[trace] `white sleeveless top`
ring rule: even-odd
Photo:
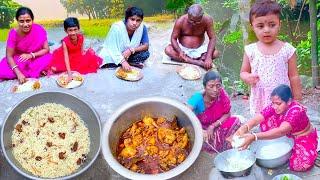
[[[285,84],[290,86],[290,83],[288,75],[288,60],[292,57],[296,50],[291,44],[285,42],[281,49],[277,53],[269,55],[263,54],[258,48],[257,43],[253,43],[245,46],[245,52],[249,59],[250,64],[251,68],[251,73],[257,74],[260,80],[255,86],[251,87],[250,104],[250,112],[252,115],[258,113],[265,107],[271,103],[270,96],[274,88],[281,84]]]

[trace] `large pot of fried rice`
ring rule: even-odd
[[[17,172],[26,177],[32,179],[67,179],[74,178],[88,169],[96,159],[100,150],[100,136],[101,132],[99,116],[90,104],[71,94],[63,92],[42,92],[30,96],[15,105],[7,115],[3,123],[1,134],[1,140],[2,150],[6,159],[9,163]]]

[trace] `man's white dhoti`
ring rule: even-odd
[[[191,58],[195,59],[200,58],[202,54],[207,52],[207,44],[203,44],[199,47],[194,49],[193,48],[189,48],[185,47],[179,43],[178,42],[179,46],[184,53]]]

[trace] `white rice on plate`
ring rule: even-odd
[[[88,128],[84,124],[79,115],[70,109],[60,104],[50,103],[45,104],[27,109],[21,116],[21,117],[14,127],[12,138],[12,151],[13,155],[22,166],[25,169],[34,175],[45,178],[55,178],[69,175],[76,171],[81,165],[85,161],[86,157],[90,150],[90,140]]]

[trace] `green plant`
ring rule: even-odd
[[[278,39],[282,41],[289,42],[291,42],[292,41],[288,35],[286,34],[280,34],[279,36],[278,34]]]
[[[247,85],[244,81],[240,80],[238,81],[234,81],[234,86],[236,90],[237,93],[241,93],[245,95],[248,95],[249,93],[249,85]]]
[[[307,75],[311,74],[311,60],[310,62],[311,56],[311,34],[309,31],[307,39],[303,40],[302,39],[298,45],[297,44],[297,48],[298,62],[298,67],[299,71],[301,74],[305,74]],[[319,45],[317,46],[319,47]],[[319,48],[317,49],[319,50]]]
[[[0,42],[6,41],[8,32],[9,32],[9,29],[0,29]]]
[[[239,8],[238,0],[226,0],[222,3],[223,7],[232,9],[233,10],[238,10]]]
[[[249,95],[249,90],[250,90],[248,85],[241,80],[237,80],[232,82],[228,77],[224,77],[223,76],[222,81],[224,88],[227,92],[233,94],[231,95],[236,95],[240,93],[241,94],[245,95]]]
[[[225,90],[230,93],[233,93],[233,85],[229,78],[227,77],[223,77],[222,79],[222,83]]]
[[[311,75],[311,33],[310,30],[307,34],[307,38],[302,40],[296,45],[297,49],[298,61],[298,68],[300,73],[303,74],[307,75]],[[320,55],[320,36],[318,36],[318,55]],[[317,25],[317,30],[319,33],[320,27],[320,20],[318,20]],[[320,60],[318,57],[318,64],[320,64]]]
[[[223,37],[223,42],[226,44],[232,44],[239,43],[242,39],[242,32],[241,30],[237,30],[235,31],[230,31],[226,34]]]

